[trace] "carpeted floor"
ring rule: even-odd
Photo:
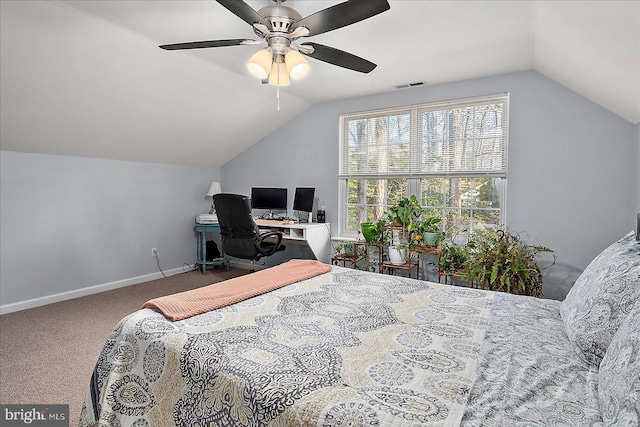
[[[126,315],[139,309],[147,300],[157,297],[200,287],[246,273],[247,270],[236,268],[228,272],[220,268],[208,271],[206,275],[193,271],[153,281],[27,310],[0,316],[0,404],[70,404],[70,426],[77,425],[84,397],[94,365],[105,341],[115,324]]]

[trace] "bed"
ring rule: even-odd
[[[254,283],[231,282],[241,295],[230,295],[228,286],[216,284],[207,288],[216,298],[197,294],[177,295],[154,301],[120,321],[106,341],[91,378],[81,415],[80,426],[403,426],[568,426],[637,425],[640,418],[640,281],[640,244],[631,232],[602,252],[585,270],[563,302],[485,291],[331,266],[319,267],[316,261],[292,261],[297,269],[320,268],[320,273],[299,276],[290,284],[282,283],[289,263],[249,275]],[[253,286],[258,282],[277,282],[271,290]],[[212,299],[224,306],[208,310],[207,305]]]

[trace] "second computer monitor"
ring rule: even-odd
[[[287,188],[252,187],[251,190],[251,204],[253,209],[280,210],[287,210]]]
[[[315,188],[305,187],[297,187],[295,191],[293,210],[297,211],[308,212],[312,212],[313,210],[314,197],[315,193]]]

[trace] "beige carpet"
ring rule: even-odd
[[[193,289],[246,273],[247,270],[236,268],[228,272],[220,268],[208,271],[206,275],[194,271],[176,275],[170,277],[45,306],[0,316],[0,404],[70,404],[70,426],[77,426],[84,397],[94,365],[105,341],[115,324],[126,315],[139,309],[147,300],[161,296]]]

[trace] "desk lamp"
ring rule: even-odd
[[[215,206],[213,200],[213,196],[216,194],[221,193],[221,186],[219,182],[212,182],[207,193],[206,192],[206,196],[211,197],[211,202],[212,204],[211,209],[209,213],[215,215],[216,211]]]

